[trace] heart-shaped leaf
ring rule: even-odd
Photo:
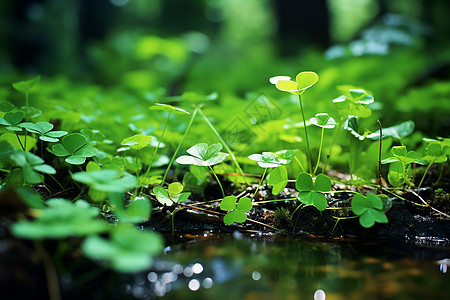
[[[264,152],[261,154],[253,154],[249,156],[248,157],[248,158],[257,162],[260,167],[265,168],[275,168],[288,163],[291,161],[279,158],[276,154],[269,152]]]
[[[286,186],[288,182],[288,176],[286,168],[283,166],[276,168],[269,174],[268,182],[272,187],[272,194],[276,195],[283,191]]]
[[[329,129],[334,128],[336,125],[336,121],[330,116],[326,113],[317,113],[314,118],[313,116],[310,120],[311,123],[319,127],[321,127]]]
[[[138,150],[139,150],[151,144],[152,136],[148,136],[140,134],[138,134],[131,137],[123,139],[120,145],[124,145],[128,146],[133,149]]]
[[[308,71],[306,72],[302,72],[298,74],[297,73],[296,80],[298,89],[302,91],[302,92],[307,89],[314,85],[318,81],[319,77],[315,72],[312,72]]]
[[[271,83],[275,83],[277,89],[291,93],[296,95],[300,95],[307,89],[314,85],[319,79],[318,75],[314,72],[302,72],[296,75],[296,82],[292,81],[289,77],[285,76],[280,76],[272,77],[270,80]]]
[[[40,80],[40,75],[29,80],[24,81],[20,81],[12,84],[13,88],[20,92],[29,92]]]
[[[313,205],[321,211],[325,210],[327,206],[327,202],[326,198],[323,193],[331,191],[331,179],[327,176],[323,174],[319,174],[316,178],[314,184],[311,175],[303,172],[298,175],[296,182],[296,188],[299,192],[297,198],[303,203],[307,205]]]
[[[218,152],[222,149],[222,145],[219,143],[210,145],[209,148],[206,143],[199,143],[189,148],[187,151],[192,156],[184,155],[177,158],[176,161],[179,164],[187,164],[201,166],[210,166],[215,165],[223,161],[229,154]]]
[[[244,212],[248,212],[252,210],[253,206],[250,198],[246,197],[241,197],[243,198],[240,198],[236,206],[236,209]]]
[[[172,182],[174,183],[169,184],[168,189],[168,193],[169,197],[172,197],[178,194],[180,194],[183,190],[183,185],[181,183],[177,182]]]
[[[359,216],[359,221],[362,226],[366,228],[373,226],[375,222],[383,223],[387,223],[388,221],[386,216],[382,210],[383,208],[383,203],[381,199],[376,194],[371,193],[366,196],[360,194],[356,194],[352,199],[351,206],[354,213]]]
[[[220,209],[226,211],[233,209],[236,209],[236,205],[237,199],[235,196],[227,196],[223,198],[220,204]]]

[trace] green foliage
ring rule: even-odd
[[[288,176],[286,168],[283,166],[282,166],[275,168],[269,175],[268,184],[272,186],[272,194],[276,195],[283,191],[286,186],[288,182]]]
[[[19,127],[24,128],[29,132],[38,134],[40,139],[47,142],[58,142],[60,137],[67,135],[69,133],[66,131],[51,131],[54,127],[54,125],[48,122],[39,122],[37,123],[25,122],[20,124],[19,123]]]
[[[12,85],[14,89],[20,92],[27,93],[35,86],[39,83],[40,79],[40,76],[38,76],[31,79],[25,81],[21,81],[13,83]]]
[[[22,150],[17,150],[10,156],[17,166],[21,167],[23,174],[24,181],[30,184],[36,184],[42,182],[43,179],[42,176],[37,173],[38,172],[49,174],[55,174],[56,170],[52,167],[50,165],[44,164],[44,160],[37,156],[29,152],[21,151]]]
[[[155,103],[154,105],[149,107],[150,110],[161,110],[169,112],[170,114],[174,113],[175,114],[191,114],[185,110],[167,104]]]
[[[191,156],[185,155],[179,157],[175,160],[179,164],[186,164],[191,165],[191,164],[199,166],[209,166],[217,164],[222,162],[229,154],[220,152],[223,146],[219,143],[209,145],[205,143],[199,143],[186,150]]]
[[[3,118],[0,118],[0,124],[8,127],[6,127],[6,128],[11,131],[18,131],[18,132],[22,131],[22,127],[18,126],[23,119],[24,119],[25,115],[22,111],[16,111],[14,112],[9,112],[5,114]]]
[[[140,134],[138,134],[131,137],[123,139],[121,143],[121,145],[125,145],[130,147],[131,148],[136,150],[140,150],[146,147],[151,144],[152,136],[147,136]]]
[[[184,188],[182,184],[178,182],[174,182],[170,184],[169,183],[168,190],[165,189],[161,186],[157,186],[153,188],[153,192],[158,201],[162,204],[167,206],[171,206],[175,204],[176,203],[181,203],[187,200],[191,193],[189,192],[182,192]]]
[[[290,160],[283,159],[278,157],[276,154],[269,152],[264,152],[261,154],[253,154],[247,157],[250,159],[257,162],[260,167],[265,168],[276,168],[281,166],[290,162]]]
[[[413,132],[415,127],[415,123],[413,121],[409,120],[410,121],[406,121],[394,126],[385,128],[382,129],[383,138],[392,137],[392,138],[400,140],[405,137],[409,135]],[[380,130],[378,130],[373,133],[367,135],[367,139],[368,138],[375,140],[379,139],[380,134]]]
[[[21,135],[17,135],[12,133],[5,133],[0,136],[0,140],[5,141],[14,146],[14,148],[27,151],[31,151],[35,145],[36,145],[37,141],[36,139],[30,136]]]
[[[359,216],[359,221],[362,226],[366,228],[372,227],[376,222],[381,223],[388,223],[388,220],[386,216],[383,211],[383,203],[379,196],[371,193],[366,196],[360,194],[356,194],[352,199],[351,206],[352,210],[355,214]]]
[[[299,192],[297,197],[299,201],[306,205],[311,205],[315,206],[318,210],[322,211],[326,209],[327,205],[327,201],[323,193],[331,191],[331,179],[327,176],[323,174],[320,174],[316,177],[314,183],[312,176],[307,173],[303,172],[298,175],[296,182],[296,188]]]
[[[20,221],[12,226],[12,231],[14,235],[21,238],[36,239],[57,239],[69,237],[90,235],[107,231],[109,226],[103,221],[97,218],[100,212],[99,209],[92,206],[87,202],[83,200],[78,200],[73,203],[69,200],[58,198],[47,200],[46,203],[49,207],[39,211],[36,219],[32,221]]]
[[[120,193],[110,193],[109,200],[112,210],[115,216],[116,216],[120,223],[141,223],[146,221],[150,218],[152,206],[150,200],[146,197],[142,196],[131,199],[128,207],[124,207],[124,201]]]
[[[363,118],[371,117],[371,110],[366,106],[374,102],[374,98],[370,93],[363,89],[350,86],[341,86],[337,88],[344,94],[334,99],[333,102],[343,117],[346,118],[351,115],[352,116]]]
[[[394,156],[383,160],[382,161],[383,164],[390,163],[389,169],[388,178],[390,184],[395,187],[407,184],[408,185],[413,185],[411,178],[411,168],[410,163],[416,163],[423,164],[424,162],[421,157],[417,152],[413,151],[407,151],[406,146],[395,146],[390,150]]]
[[[314,118],[313,116],[310,120],[311,123],[319,127],[330,129],[334,128],[336,125],[336,121],[330,116],[326,113],[317,113]]]
[[[238,200],[234,195],[232,195],[223,198],[220,204],[220,209],[229,212],[225,215],[223,220],[225,224],[230,225],[237,223],[244,223],[247,219],[246,212],[250,212],[253,206],[251,200],[247,197],[243,197]]]
[[[98,191],[123,193],[135,187],[137,183],[136,177],[130,174],[126,173],[121,178],[119,171],[112,169],[101,169],[101,170],[85,172],[78,172],[73,174],[72,177],[75,180],[83,183]]]
[[[295,82],[291,80],[289,76],[280,76],[272,77],[270,80],[271,83],[275,84],[277,89],[297,95],[303,94],[306,90],[314,85],[319,79],[318,75],[314,72],[301,72],[297,74]]]
[[[62,157],[66,157],[65,160],[68,164],[79,165],[83,164],[86,160],[86,158],[94,156],[97,152],[96,148],[87,144],[87,139],[82,135],[78,133],[73,133],[63,137],[60,143],[58,143],[52,146],[52,152],[57,156]]]
[[[126,273],[142,271],[151,267],[153,261],[152,256],[160,253],[163,247],[163,241],[160,235],[152,232],[139,230],[134,227],[123,225],[119,225],[111,230],[109,240],[97,235],[93,235],[86,238],[82,245],[83,254],[95,260],[100,260],[105,262],[117,271]]]

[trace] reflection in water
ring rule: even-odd
[[[243,299],[247,300],[258,299],[354,300],[405,299],[448,299],[450,288],[447,268],[449,260],[441,259],[450,255],[450,248],[423,248],[380,241],[374,242],[316,241],[277,237],[258,237],[210,235],[209,239],[176,245],[156,261],[152,270],[143,276],[143,279],[129,284],[128,294],[138,299]]]

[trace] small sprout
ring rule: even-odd
[[[327,201],[323,193],[331,191],[331,179],[327,176],[323,174],[318,174],[314,182],[311,175],[303,172],[298,175],[296,182],[296,188],[299,192],[298,197],[297,195],[298,200],[307,205],[311,205],[315,206],[318,210],[322,211],[326,209],[327,205]]]
[[[184,188],[182,184],[178,182],[176,182],[169,184],[168,189],[168,190],[165,189],[161,186],[157,186],[153,188],[153,192],[158,201],[162,204],[167,206],[171,206],[175,204],[176,203],[180,203],[185,202],[190,195],[192,193],[188,192],[182,192]]]
[[[383,203],[379,196],[371,193],[366,196],[360,194],[356,194],[352,199],[351,204],[352,210],[355,214],[359,216],[359,221],[362,226],[366,228],[372,227],[376,222],[381,223],[388,223],[388,219],[383,211]]]
[[[290,160],[283,159],[278,157],[276,154],[269,152],[264,152],[261,154],[253,154],[247,157],[250,159],[257,162],[260,167],[265,168],[276,168],[285,164],[289,164]]]
[[[306,90],[315,84],[319,79],[318,75],[314,72],[302,72],[297,74],[295,82],[291,80],[289,76],[276,76],[269,79],[272,84],[275,84],[277,89],[297,95],[301,95]]]
[[[52,152],[57,156],[62,157],[66,157],[65,161],[70,164],[76,165],[80,165],[85,162],[87,157],[92,157],[97,153],[97,149],[94,147],[87,144],[87,139],[82,135],[78,133],[75,133],[64,136],[60,142],[52,146]]]
[[[180,164],[186,164],[191,165],[191,164],[199,166],[210,166],[215,165],[223,161],[229,154],[220,152],[223,146],[219,143],[215,144],[211,144],[209,147],[206,143],[199,143],[189,148],[186,152],[192,156],[185,155],[181,156],[176,159],[176,162]]]
[[[372,95],[367,91],[363,89],[350,86],[341,86],[337,88],[344,94],[333,100],[333,103],[335,103],[343,116],[346,117],[350,115],[362,118],[366,118],[371,116],[371,110],[365,106],[372,103],[373,103],[374,99]]]
[[[13,88],[18,91],[20,92],[27,93],[36,85],[38,84],[40,80],[40,75],[29,80],[24,81],[20,81],[12,84]]]
[[[283,166],[276,168],[269,174],[268,183],[268,184],[272,186],[272,194],[276,195],[282,192],[286,186],[288,182],[288,176],[286,168]]]
[[[223,198],[220,204],[220,209],[229,212],[225,216],[223,220],[225,224],[230,225],[234,223],[244,223],[247,219],[246,212],[250,212],[253,206],[251,201],[248,197],[244,197],[240,198],[238,203],[236,197],[232,195],[233,196],[228,196]]]
[[[20,124],[19,123],[19,127],[24,128],[29,132],[38,134],[40,139],[44,141],[51,142],[58,142],[59,140],[58,138],[66,135],[69,133],[66,131],[51,131],[54,127],[54,125],[48,122],[39,122],[37,123],[25,122]]]

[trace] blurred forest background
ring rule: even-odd
[[[446,0],[279,0],[64,0],[3,0],[0,4],[0,85],[9,86],[12,82],[40,75],[46,80],[61,78],[67,81],[93,84],[108,88],[120,87],[143,97],[155,99],[158,95],[175,96],[185,92],[233,94],[244,99],[247,92],[264,91],[275,96],[277,92],[268,82],[269,77],[277,75],[295,76],[300,71],[313,70],[321,77],[313,95],[328,101],[337,96],[336,85],[353,84],[373,91],[377,102],[393,109],[382,110],[387,126],[398,122],[398,112],[405,114],[401,121],[421,115],[429,118],[416,118],[416,127],[433,135],[448,135],[450,124],[449,116],[450,76],[450,2]]]

